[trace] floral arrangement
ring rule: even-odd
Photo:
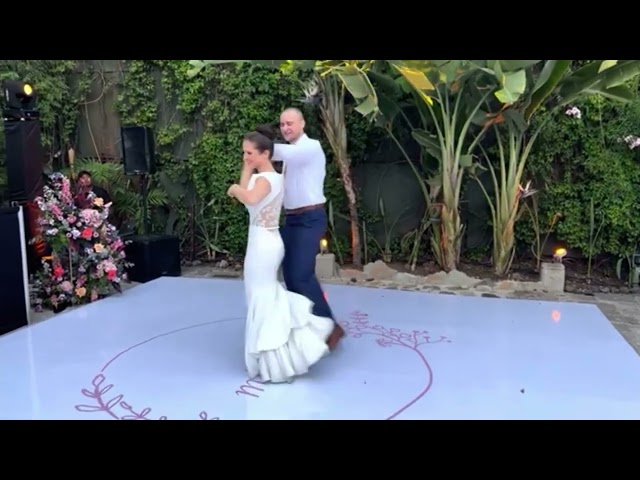
[[[127,280],[125,269],[131,265],[127,262],[124,250],[125,244],[119,236],[117,229],[108,222],[110,203],[105,205],[102,198],[97,198],[92,192],[73,197],[70,180],[61,173],[54,173],[49,177],[50,183],[44,187],[43,196],[35,199],[40,211],[39,225],[41,238],[49,245],[52,251],[51,256],[43,259],[43,268],[38,272],[35,284],[36,298],[35,302],[37,308],[47,307],[57,311],[68,306],[92,302],[110,295],[115,291],[121,292],[121,282]]]

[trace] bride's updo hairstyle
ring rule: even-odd
[[[244,140],[251,142],[260,153],[267,151],[269,152],[269,159],[272,158],[274,150],[274,140],[276,136],[274,131],[267,125],[258,125],[255,130],[246,134]]]
[[[274,140],[276,139],[277,135],[273,127],[267,124],[257,125],[255,130],[245,135],[244,140],[251,142],[259,152],[269,151],[269,158],[272,162],[274,167],[278,173],[281,173],[282,167],[281,162],[278,161],[274,162],[272,158],[274,151]]]

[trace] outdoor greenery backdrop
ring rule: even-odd
[[[155,128],[159,171],[150,181],[150,200],[153,231],[180,234],[185,260],[218,260],[228,255],[240,260],[244,251],[247,220],[244,209],[225,195],[228,186],[239,178],[241,159],[240,145],[243,134],[260,123],[276,122],[283,107],[302,106],[304,73],[283,73],[255,65],[228,65],[211,67],[195,78],[188,78],[186,61],[165,60],[89,61],[63,60],[0,60],[0,77],[32,81],[38,92],[48,169],[68,171],[65,151],[72,146],[76,152],[76,171],[86,168],[113,195],[115,221],[126,233],[142,224],[138,179],[123,176],[116,131],[119,123],[145,125]],[[636,133],[640,120],[640,98],[628,104],[614,103],[594,95],[574,103],[583,113],[579,121],[560,111],[546,124],[533,150],[524,178],[540,191],[531,204],[538,217],[537,233],[529,215],[523,215],[516,226],[518,264],[536,265],[530,259],[536,235],[543,239],[553,218],[557,219],[545,248],[548,254],[556,245],[565,245],[576,260],[592,254],[595,271],[611,273],[618,260],[634,253],[640,230],[640,167],[636,151],[620,140]],[[423,196],[403,153],[386,131],[368,122],[359,113],[347,109],[348,148],[359,197],[359,216],[366,245],[366,262],[379,258],[387,245],[394,262],[407,262],[410,234],[420,223],[425,208]],[[465,180],[461,213],[467,229],[463,246],[463,263],[486,263],[491,251],[492,233],[486,200],[474,180]],[[349,227],[345,196],[333,155],[320,127],[317,110],[305,106],[309,135],[322,140],[329,160],[326,190],[331,206],[331,245],[347,263],[350,257]],[[393,132],[411,159],[417,160],[421,149],[401,125]],[[432,259],[427,239],[420,246],[420,265]],[[0,135],[0,186],[5,182],[3,139]],[[543,111],[535,122],[544,121],[549,114]]]

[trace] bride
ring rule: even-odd
[[[245,294],[248,310],[245,335],[245,363],[251,378],[259,376],[262,382],[291,382],[294,377],[307,373],[309,368],[330,352],[326,342],[334,327],[333,319],[312,315],[313,304],[304,296],[287,290],[278,280],[278,271],[284,256],[284,244],[279,231],[280,217],[283,199],[283,176],[274,169],[271,161],[274,149],[274,135],[264,128],[247,134],[243,141],[243,166],[240,183],[231,186],[227,193],[244,204],[249,213],[249,234],[244,266],[244,278]]]

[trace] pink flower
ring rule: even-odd
[[[121,269],[128,264],[124,260],[124,243],[118,236],[118,232],[115,226],[109,223],[107,209],[82,208],[73,197],[69,180],[61,173],[54,173],[50,178],[50,183],[45,186],[42,196],[35,199],[42,215],[38,218],[39,229],[50,242],[54,250],[51,258],[44,261],[43,268],[37,275],[36,283],[39,291],[36,302],[53,306],[65,302],[76,304],[99,300],[103,293],[108,294],[111,284],[126,279],[126,275]],[[92,244],[89,249],[84,241],[80,243],[81,238]],[[93,248],[94,243],[100,244],[102,248]]]
[[[83,209],[80,214],[81,219],[87,224],[94,227],[99,227],[102,223],[102,219],[99,212],[95,210],[91,209]]]
[[[61,209],[56,205],[51,205],[50,208],[51,212],[55,215],[56,218],[60,220],[63,218],[63,214]]]

